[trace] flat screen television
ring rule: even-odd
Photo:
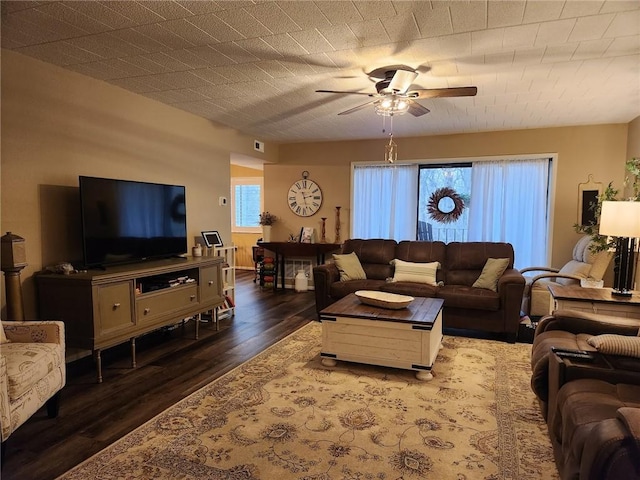
[[[105,266],[180,255],[187,252],[186,208],[185,187],[181,186],[84,176],[79,176],[82,226],[82,241],[85,267]]]

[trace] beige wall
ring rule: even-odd
[[[629,123],[627,150],[627,159],[640,158],[640,116],[639,116]],[[636,288],[637,290],[640,283],[640,255],[636,262]],[[631,185],[633,181],[632,179],[625,188],[624,193],[625,197],[632,197],[632,189]]]
[[[627,155],[627,159],[636,158],[640,157],[640,115],[633,120],[633,121],[628,124],[628,132]]]
[[[248,269],[254,269],[253,254],[252,247],[256,245],[257,240],[262,236],[261,234],[232,232],[231,236],[233,243],[237,247],[236,252],[236,264],[239,268]],[[234,165],[231,165],[231,177],[263,177],[263,171],[246,167]]]
[[[627,159],[640,158],[640,116],[629,123],[627,150]],[[632,189],[633,179],[632,177],[624,189],[624,197],[631,197],[633,193]]]
[[[203,230],[216,226],[224,238],[230,239],[230,206],[218,206],[218,195],[229,196],[230,168],[230,151],[254,156],[253,139],[204,119],[113,86],[6,50],[2,50],[1,147],[1,228],[3,233],[10,231],[25,238],[28,266],[22,273],[26,317],[33,318],[36,314],[33,273],[52,263],[81,260],[78,175],[99,176],[185,185],[187,197],[187,220],[189,247],[193,244],[193,238]],[[277,158],[277,146],[267,145],[270,160]],[[2,283],[2,304],[4,308],[4,287]]]
[[[578,184],[587,180],[589,174],[605,185],[611,181],[618,188],[622,187],[625,172],[624,163],[627,156],[627,124],[491,132],[471,134],[407,138],[397,138],[400,160],[420,160],[431,161],[453,158],[550,153],[557,154],[557,172],[554,191],[552,235],[552,265],[560,266],[571,258],[572,248],[578,237],[572,228],[577,219]],[[335,224],[335,206],[342,205],[342,240],[349,237],[350,162],[369,162],[381,160],[386,139],[379,140],[289,144],[280,146],[280,157],[277,165],[265,165],[265,208],[282,218],[274,229],[274,240],[284,240],[289,233],[296,232],[303,225],[318,226],[322,217],[327,217],[327,231],[331,241]],[[302,170],[308,170],[311,178],[324,189],[324,201],[320,213],[307,220],[300,219],[290,212],[286,203],[286,193],[289,185],[299,177]]]

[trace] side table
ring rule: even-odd
[[[551,295],[551,311],[563,309],[569,309],[593,313],[610,315],[619,317],[634,318],[640,319],[640,292],[634,292],[631,297],[620,297],[612,296],[612,288],[586,288],[575,285],[550,285],[548,288]]]

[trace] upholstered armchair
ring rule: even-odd
[[[46,404],[48,416],[52,418],[57,416],[59,392],[66,383],[65,354],[65,340],[64,323],[57,321],[3,321],[0,334],[0,418],[2,445],[12,433],[44,405]]]
[[[522,311],[533,318],[551,314],[551,296],[548,288],[549,284],[578,285],[582,279],[601,281],[613,256],[612,252],[604,251],[595,253],[590,250],[591,236],[586,235],[581,237],[574,247],[571,260],[560,269],[549,267],[529,267],[519,271],[525,278],[526,284],[523,296]],[[542,272],[536,274],[532,272]]]

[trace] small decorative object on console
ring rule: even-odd
[[[399,309],[406,308],[414,299],[414,297],[378,291],[371,291],[361,290],[354,293],[362,303],[373,306],[389,309]]]
[[[223,243],[220,236],[218,231],[203,231],[202,234],[205,244],[208,248],[217,247],[222,247]]]
[[[314,228],[312,227],[303,227],[301,230],[299,238],[300,239],[300,243],[315,243],[314,240]]]
[[[587,278],[584,278],[580,279],[580,283],[581,287],[586,288],[603,288],[604,282],[603,280],[597,280],[591,277]]]

